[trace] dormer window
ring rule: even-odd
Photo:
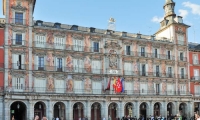
[[[94,33],[95,32],[95,28],[91,27],[90,30],[91,33]]]
[[[36,25],[41,26],[42,26],[42,23],[39,23]]]
[[[43,25],[43,21],[39,20],[37,22],[36,20],[36,25],[41,26]]]
[[[60,27],[61,29],[60,25],[62,24],[58,23],[56,23],[55,22],[54,27],[59,29]]]
[[[71,28],[71,30],[73,30],[77,31],[78,30],[78,26],[77,25],[73,25]]]

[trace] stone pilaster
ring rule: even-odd
[[[53,120],[54,115],[53,117],[53,108],[52,101],[50,99],[48,102],[48,106],[46,110],[47,111],[46,115],[49,117],[47,118],[51,120],[52,118]]]
[[[120,102],[120,106],[119,113],[120,113],[118,117],[122,118],[124,115],[124,101],[122,101]]]
[[[5,120],[7,120],[11,119],[10,116],[10,109],[9,104],[7,100],[5,100],[5,107],[4,105],[5,117],[4,116]]]
[[[26,118],[32,119],[30,120],[34,119],[34,101],[33,100],[29,100],[29,108],[28,112],[29,110],[28,117]]]
[[[108,110],[107,101],[104,101],[104,116],[106,119],[107,120],[108,118]]]
[[[150,101],[150,105],[149,110],[150,108],[150,113],[149,113],[152,117],[154,115],[153,111],[154,109],[154,105],[153,107],[152,101]]]
[[[135,112],[136,114],[135,115],[138,119],[139,117],[140,112],[139,109],[140,111],[139,100],[138,102],[137,100],[135,105],[136,105],[135,109],[136,107]]]
[[[87,103],[87,108],[86,106],[87,110],[85,115],[88,117],[88,120],[92,119],[91,118],[91,112],[90,101],[87,101],[86,105]]]
[[[73,109],[71,101],[68,101],[68,108],[66,110],[68,114],[66,115],[69,115],[65,117],[68,118],[68,120],[73,120]]]

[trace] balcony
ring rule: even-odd
[[[193,60],[193,64],[195,65],[199,65],[200,64],[200,60]]]
[[[98,69],[88,68],[89,69],[85,68],[79,68],[75,67],[71,68],[63,66],[58,66],[60,67],[56,66],[50,66],[46,65],[44,66],[38,65],[34,65],[34,70],[41,71],[48,71],[61,72],[76,73],[82,73],[97,74],[102,74],[102,69]]]
[[[12,63],[12,69],[17,70],[25,70],[26,68],[26,64],[16,63]]]
[[[26,19],[12,18],[10,20],[11,24],[20,25],[26,25]]]
[[[26,41],[24,40],[22,40],[12,39],[12,46],[25,46],[26,44],[25,45]]]
[[[185,57],[179,56],[179,61],[187,62],[187,57]]]
[[[166,77],[169,78],[174,78],[175,74],[170,73],[166,73]]]
[[[197,92],[192,92],[191,94],[195,96],[196,97],[200,97],[200,92],[199,91]]]
[[[83,52],[87,52],[98,53],[102,53],[102,48],[89,47],[83,46],[71,45],[67,44],[55,43],[50,43],[37,41],[33,41],[33,44],[35,48],[48,49],[64,50],[72,51]]]
[[[130,71],[124,70],[124,75],[127,76],[142,76],[146,77],[144,76],[155,77],[161,77],[174,78],[174,74],[169,73],[165,73],[164,75],[164,73],[156,72],[149,72],[135,71]]]
[[[123,54],[127,56],[134,56],[134,52],[132,51],[124,51],[124,53]]]
[[[177,43],[179,46],[186,46],[186,42],[184,41],[182,41],[178,40]]]
[[[65,88],[55,88],[49,89],[45,87],[31,87],[27,88],[20,86],[21,87],[15,86],[11,86],[13,87],[7,87],[4,89],[0,90],[0,91],[12,94],[16,93],[20,93],[27,94],[25,93],[33,94],[37,93],[44,94],[57,94],[74,95],[104,95],[102,96],[109,95],[114,95],[112,96],[120,95],[124,95],[141,96],[177,96],[177,95],[181,96],[188,95],[192,95],[188,92],[170,91],[159,92],[155,92],[155,90],[124,90],[124,92],[118,93],[117,93],[113,90],[94,89],[89,90],[81,89],[76,89],[68,90]]]
[[[193,76],[190,78],[192,82],[200,82],[200,76]]]
[[[188,79],[188,75],[180,74],[178,76],[179,79]]]

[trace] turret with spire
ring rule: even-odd
[[[163,18],[168,19],[166,18],[170,19],[171,17],[171,19],[176,17],[176,15],[174,11],[175,6],[175,2],[172,0],[165,0],[165,5],[163,7],[165,11],[165,17]]]

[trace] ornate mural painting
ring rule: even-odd
[[[139,92],[139,81],[138,80],[134,80],[134,90],[135,92]]]
[[[138,67],[137,60],[134,60],[133,65],[133,70],[135,75],[137,75],[139,70],[138,71]]]
[[[52,52],[48,52],[47,55],[47,65],[46,69],[49,70],[54,70],[54,60],[53,53]]]
[[[48,76],[47,85],[47,91],[54,91],[54,87],[55,89],[54,84],[54,78],[50,75]]]
[[[8,73],[8,87],[12,87],[12,76],[10,70]]]
[[[26,74],[25,79],[25,90],[29,90],[29,74]]]
[[[138,54],[137,47],[137,43],[135,42],[133,42],[133,51],[135,56],[139,55]]]
[[[90,52],[90,41],[89,37],[91,36],[86,36],[85,39],[86,37],[85,41],[84,45],[85,44],[84,52],[85,51],[86,52]]]
[[[73,34],[69,33],[67,35],[66,45],[66,49],[69,50],[73,49],[72,48],[73,43],[72,39],[72,35]]]
[[[15,6],[16,6],[17,2],[16,4],[16,0],[10,0],[9,3],[10,3],[9,7],[10,5],[9,12],[9,20],[10,18],[9,22],[12,23],[13,14],[11,13],[14,12],[10,9],[13,9],[10,7]]]
[[[117,67],[117,52],[114,50],[110,50],[109,53],[110,54],[109,57],[109,67],[113,69],[116,69]]]
[[[91,80],[90,78],[86,78],[84,82],[84,86],[85,92],[91,92],[92,91],[92,87]]]
[[[163,75],[166,75],[166,66],[165,61],[162,61],[161,65],[162,63],[161,68]]]
[[[73,85],[74,87],[73,80],[71,78],[67,78],[66,84],[67,82],[66,89],[67,87],[67,92],[73,92]]]
[[[153,79],[149,79],[148,82],[148,90],[149,92],[153,92],[154,90],[154,88]]]
[[[166,92],[167,86],[166,82],[162,82],[162,93],[165,94]]]
[[[12,68],[12,54],[11,49],[8,49],[8,59],[9,57],[8,63],[8,67],[9,69]]]
[[[149,74],[148,72],[149,76],[151,74],[152,76],[153,72],[153,65],[152,60],[148,60],[148,70]]]
[[[71,56],[67,56],[66,61],[66,67],[68,71],[72,71],[73,69],[73,61]]]
[[[8,45],[12,45],[13,33],[11,28],[9,28],[8,33],[9,34],[8,37]]]
[[[84,67],[86,71],[87,72],[91,72],[91,61],[89,57],[90,56],[86,56],[85,60],[84,61]]]
[[[147,43],[147,49],[148,57],[151,57],[152,55],[151,56],[152,52],[152,44],[151,43]]]
[[[53,31],[49,31],[47,34],[47,37],[46,42],[48,47],[53,48],[54,46],[53,47],[54,43],[54,36]]]

